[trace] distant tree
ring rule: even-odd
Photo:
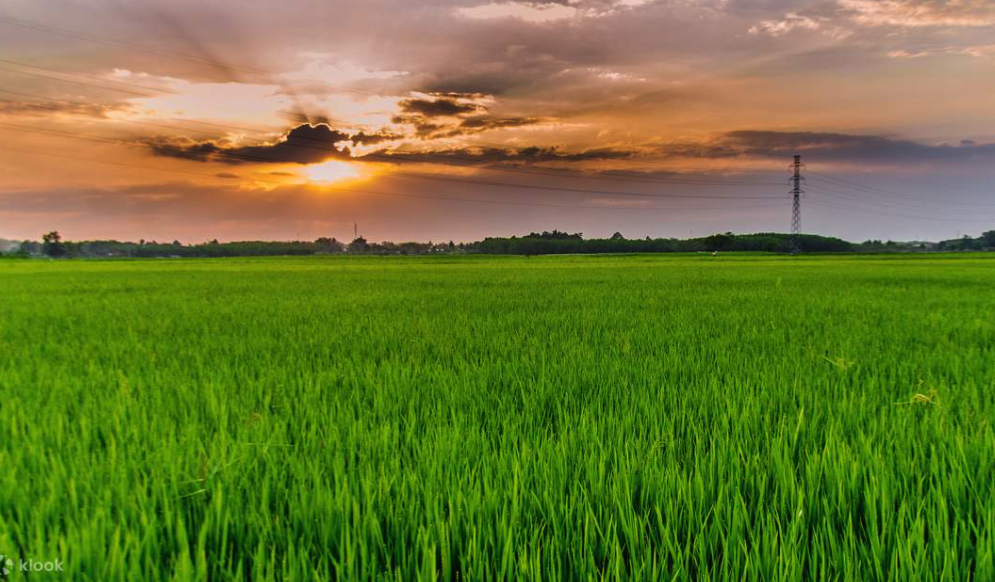
[[[43,253],[50,257],[60,257],[66,254],[65,246],[63,245],[61,236],[58,231],[52,231],[42,236],[43,244]]]
[[[348,246],[349,252],[365,252],[369,247],[368,243],[366,239],[360,236],[353,240]]]
[[[321,252],[338,252],[342,251],[342,246],[335,238],[321,237],[314,241],[314,245],[318,247]]]
[[[701,250],[721,251],[732,250],[735,235],[728,232],[723,234],[716,234],[705,238],[704,241],[706,245],[706,248]]]
[[[611,240],[618,241],[622,240],[626,240],[624,236],[619,232],[615,232],[611,237]]]
[[[533,232],[523,238],[551,240],[582,240],[583,238],[582,233],[575,233],[571,234],[566,232],[562,232],[554,229],[553,231],[545,231],[541,233]]]
[[[980,237],[986,247],[995,249],[995,230],[991,230],[983,233]]]

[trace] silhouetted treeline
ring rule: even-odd
[[[984,233],[976,238],[972,238],[966,235],[959,239],[954,239],[942,241],[936,245],[939,250],[950,251],[988,251],[995,250],[995,229]]]
[[[96,240],[94,241],[60,241],[56,244],[48,243],[37,243],[29,241],[22,243],[21,252],[33,255],[46,255],[54,257],[127,257],[140,258],[163,257],[218,257],[284,255],[310,255],[326,252],[342,252],[342,246],[307,242],[251,241],[220,243],[216,241],[198,244],[185,245],[178,242],[169,243],[149,242],[125,242],[113,240]]]
[[[360,237],[347,244],[332,238],[320,238],[314,241],[246,241],[221,243],[216,240],[204,243],[186,245],[179,242],[163,243],[152,241],[127,242],[112,240],[78,241],[65,241],[54,231],[44,235],[43,242],[25,241],[18,243],[18,249],[9,244],[6,256],[48,256],[54,258],[196,258],[251,256],[294,256],[341,253],[364,254],[426,254],[458,251],[459,247],[453,243],[388,242],[372,243]]]
[[[619,233],[604,239],[585,239],[581,233],[570,233],[555,230],[533,233],[519,237],[492,237],[470,243],[370,242],[361,236],[346,244],[333,238],[320,238],[314,241],[249,241],[221,243],[216,240],[198,244],[164,243],[153,241],[125,242],[113,240],[79,241],[64,241],[57,231],[46,233],[41,242],[0,240],[0,256],[7,258],[42,256],[57,258],[102,258],[129,257],[138,258],[272,256],[331,254],[340,253],[374,255],[410,255],[452,253],[472,253],[522,255],[691,252],[759,252],[786,253],[792,250],[791,236],[783,233],[762,233],[741,235],[726,233],[691,239],[657,238],[627,239]],[[995,250],[995,230],[984,233],[976,238],[966,237],[935,243],[870,240],[857,244],[831,237],[803,234],[798,240],[800,251],[806,253],[962,251]]]
[[[778,233],[762,233],[746,235],[737,235],[730,233],[718,234],[706,237],[689,239],[662,238],[626,239],[618,233],[607,239],[584,239],[579,233],[570,235],[554,231],[550,233],[532,233],[524,237],[488,238],[471,246],[473,250],[480,253],[533,255],[552,254],[646,253],[679,252],[714,252],[745,251],[785,253],[792,250],[791,235]],[[840,239],[813,235],[802,235],[798,241],[801,252],[851,252],[856,250],[854,244]]]

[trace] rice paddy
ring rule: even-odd
[[[995,258],[981,254],[819,257],[634,255],[626,256],[360,258],[356,257],[118,261],[0,261],[0,553],[15,559],[10,579],[119,580],[814,580],[994,580],[995,560]],[[18,572],[18,560],[61,561],[62,573]]]

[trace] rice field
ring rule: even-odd
[[[0,261],[0,553],[13,558],[10,580],[136,581],[141,580],[995,580],[995,257],[979,254],[821,257],[636,255],[628,256],[358,258],[354,257],[119,261]],[[20,560],[60,565],[63,571],[23,573]]]

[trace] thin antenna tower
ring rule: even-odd
[[[801,155],[795,155],[793,163],[791,167],[793,174],[792,180],[793,184],[792,192],[793,204],[791,230],[791,252],[794,254],[801,251],[800,245],[801,223],[801,207],[800,200],[802,192],[801,184],[804,179],[801,174],[804,165],[801,161]]]
[[[358,223],[354,223],[354,239],[358,238]]]

